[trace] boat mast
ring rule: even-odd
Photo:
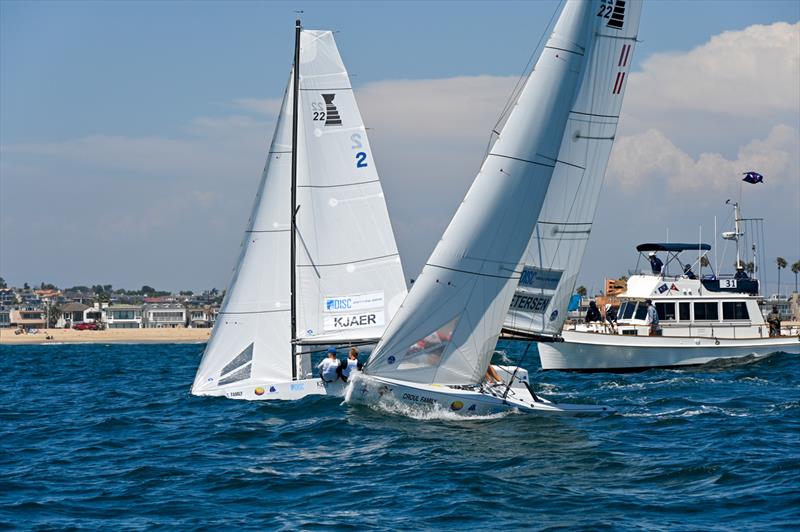
[[[297,380],[296,341],[296,227],[297,201],[297,171],[298,121],[299,70],[301,21],[297,18],[295,30],[295,48],[293,73],[292,126],[292,153],[291,176],[291,223],[290,266],[290,313],[291,329],[290,338],[292,369],[292,379]]]
[[[736,239],[737,261],[737,267],[741,264],[740,253],[739,237],[742,236],[740,230],[740,216],[739,203],[735,201],[734,205],[735,215],[735,227]]]

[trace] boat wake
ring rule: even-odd
[[[456,412],[443,407],[438,403],[431,405],[410,405],[385,396],[380,401],[366,405],[373,410],[394,415],[399,415],[417,420],[428,421],[468,421],[495,420],[519,413],[517,410],[509,410],[493,414],[477,415],[467,415]]]

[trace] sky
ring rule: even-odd
[[[383,185],[407,278],[416,277],[473,180],[485,154],[490,131],[557,7],[558,1],[509,2],[18,2],[0,1],[0,275],[11,284],[50,282],[62,286],[99,283],[135,289],[145,284],[166,290],[224,288],[229,282],[274,127],[276,104],[284,92],[293,53],[293,25],[299,9],[305,28],[332,29],[353,82]],[[775,256],[800,261],[800,1],[714,1],[648,0],[645,5],[622,117],[579,283],[600,292],[604,278],[621,276],[636,265],[636,243],[661,240],[713,241],[715,215],[721,231],[731,218],[724,201],[741,197],[745,216],[765,218],[768,293],[778,291]],[[761,171],[765,184],[740,186],[742,172]],[[732,249],[720,247],[718,261],[727,270],[733,263]],[[795,281],[788,268],[780,274],[784,293]]]

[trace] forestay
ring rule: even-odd
[[[296,259],[298,339],[302,342],[341,342],[379,338],[405,295],[406,288],[390,222],[364,126],[346,72],[331,32],[303,30],[300,35],[297,197],[297,255]],[[229,386],[292,380],[295,348],[291,336],[291,246],[292,80],[291,75],[235,272],[192,388],[193,393],[217,393]]]
[[[640,0],[610,0],[599,3],[593,17],[595,38],[588,49],[586,69],[561,142],[558,158],[539,219],[525,253],[525,266],[504,324],[506,330],[545,336],[560,334],[590,234],[609,157],[614,140],[638,31],[642,4]]]
[[[521,261],[537,220],[557,158],[563,132],[581,77],[585,51],[592,36],[592,12],[600,3],[568,1],[513,111],[456,214],[367,365],[366,373],[420,383],[469,384],[481,381],[490,360],[521,271]]]

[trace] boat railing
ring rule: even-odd
[[[675,338],[705,338],[709,339],[724,338],[741,339],[764,338],[769,337],[769,328],[765,325],[754,323],[750,321],[741,321],[734,323],[724,323],[718,322],[701,324],[681,323],[672,323],[661,321],[659,327],[662,331],[671,329],[672,333],[665,336]],[[641,324],[618,324],[613,328],[607,323],[597,323],[587,324],[569,323],[564,326],[565,330],[578,331],[578,325],[585,325],[586,331],[598,334],[621,336],[626,335],[626,331],[636,331],[638,337],[642,331],[646,335],[649,326]],[[758,333],[754,334],[753,327],[758,327]],[[685,334],[674,334],[676,332]]]

